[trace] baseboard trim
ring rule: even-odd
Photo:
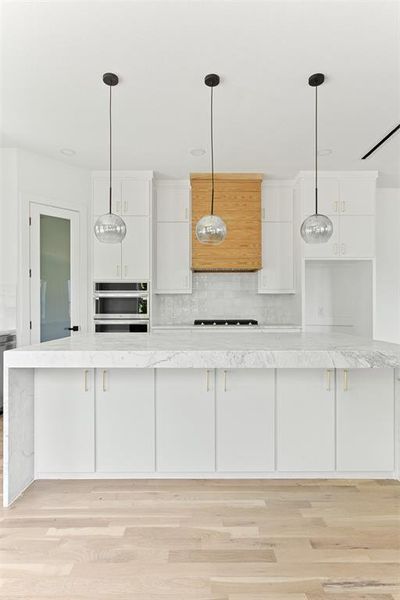
[[[208,479],[212,480],[221,479],[225,480],[234,479],[283,479],[330,479],[334,480],[361,479],[397,479],[396,474],[392,471],[382,472],[371,471],[367,472],[245,472],[220,472],[216,473],[204,472],[175,472],[129,473],[101,473],[97,472],[75,473],[68,472],[62,473],[54,473],[40,472],[35,474],[35,479],[39,480],[48,479],[60,480],[71,479],[87,479],[92,480],[121,479],[155,480],[160,479]]]

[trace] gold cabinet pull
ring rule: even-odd
[[[103,370],[103,374],[102,381],[103,392],[106,392],[107,390],[107,383],[106,379],[107,371],[105,370]]]
[[[327,377],[326,385],[326,389],[327,391],[331,391],[331,369],[327,369],[326,372],[326,379]]]
[[[342,201],[342,212],[345,212],[345,201]]]
[[[126,215],[128,212],[128,202],[126,201],[124,201],[124,211]]]
[[[87,370],[88,369],[84,370],[84,391],[87,392],[89,391],[88,382],[88,375],[89,371]]]
[[[207,368],[206,373],[206,391],[209,392],[209,371]]]
[[[227,370],[224,370],[224,392],[228,391],[227,390]]]
[[[116,269],[117,277],[121,276],[120,275],[120,267],[117,263],[116,268]]]
[[[344,373],[343,391],[346,392],[347,392],[349,388],[348,387],[349,372],[348,369],[346,369],[345,368]]]
[[[334,212],[337,213],[338,211],[338,204],[339,204],[337,200],[334,203]]]
[[[124,273],[125,277],[127,277],[128,271],[128,267],[126,264],[124,267]]]

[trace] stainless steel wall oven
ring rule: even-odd
[[[96,332],[128,332],[132,333],[141,332],[145,332],[149,330],[149,282],[124,282],[94,282],[94,289],[93,297],[94,305],[94,323]]]

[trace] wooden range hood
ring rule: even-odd
[[[256,173],[215,173],[215,190],[214,213],[223,219],[227,227],[227,238],[219,245],[215,246],[199,243],[195,234],[196,224],[201,217],[210,213],[211,197],[211,173],[191,173],[192,205],[192,271],[255,271],[262,268],[261,249],[261,192],[262,174]]]

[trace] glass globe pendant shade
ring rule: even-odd
[[[196,223],[196,236],[199,242],[204,244],[217,245],[223,242],[227,234],[227,227],[223,220],[218,215],[205,215]]]
[[[94,226],[94,232],[98,240],[103,243],[113,244],[122,242],[126,234],[126,224],[120,216],[112,213],[109,213],[99,216]]]
[[[309,244],[326,243],[331,238],[333,231],[333,225],[331,220],[327,216],[320,214],[313,214],[305,219],[301,226],[301,235],[304,241]]]

